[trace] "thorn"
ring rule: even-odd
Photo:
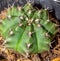
[[[0,37],[0,41],[1,40],[4,38]]]
[[[25,58],[28,58],[29,57],[29,53],[27,51],[26,54]]]
[[[56,27],[60,27],[60,25],[56,24],[55,25]]]
[[[11,7],[12,9],[14,7],[15,3],[16,2],[14,2]]]
[[[14,33],[11,29],[10,34],[11,35],[15,34]]]
[[[47,20],[47,22],[50,22],[50,20]]]
[[[31,24],[32,23],[28,23],[29,27]]]
[[[12,7],[10,6],[12,5],[8,4],[8,8]]]
[[[47,11],[49,8],[50,7],[46,7],[45,10]]]
[[[0,18],[0,24],[2,24],[2,20]]]
[[[23,20],[23,16],[20,16],[20,19]]]
[[[28,20],[27,16],[25,19],[28,21]]]
[[[6,49],[7,48],[2,47],[2,51],[3,53]]]
[[[33,19],[30,20],[32,24],[33,20]]]
[[[37,22],[40,20],[38,19],[34,20]]]
[[[29,44],[27,44],[28,49],[31,45],[30,42]]]
[[[48,8],[45,8],[46,11]]]
[[[37,27],[41,27],[40,23],[39,25],[38,23]]]
[[[36,19],[35,22],[38,23],[39,23],[39,19]]]
[[[9,43],[11,39],[9,38],[5,40],[4,41],[2,45],[4,45],[8,43],[8,41]]]
[[[20,28],[23,24],[21,23],[19,24]]]
[[[31,24],[33,21],[33,19],[31,19],[28,21],[28,25],[32,25]]]
[[[28,34],[30,38],[32,34],[32,33],[33,32],[29,32]]]
[[[5,45],[7,42],[5,39],[2,45]]]
[[[31,14],[31,10],[30,11],[29,9],[28,14]]]
[[[11,15],[8,15],[9,20],[11,17]]]
[[[18,7],[20,6],[17,7],[18,11],[21,11],[22,7]]]
[[[52,44],[57,41],[55,40],[53,40],[50,44],[49,42],[49,46],[52,48],[53,48]]]
[[[30,6],[31,6],[30,0],[29,2],[26,3]]]
[[[50,37],[50,36],[47,32],[45,35],[46,37]]]
[[[46,24],[50,22],[50,20],[47,20],[47,22],[46,20],[44,24]]]
[[[39,10],[38,13],[41,13],[41,10]]]

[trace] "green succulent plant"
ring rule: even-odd
[[[10,49],[12,49],[21,53],[21,54],[34,53],[39,53],[49,50],[50,46],[49,48],[49,43],[51,42],[52,38],[51,38],[57,31],[57,30],[55,25],[56,24],[49,20],[49,18],[48,13],[46,9],[41,9],[41,10],[33,8],[34,7],[30,4],[27,4],[23,7],[18,7],[20,8],[15,7],[11,7],[11,8],[7,10],[7,17],[3,20],[2,21],[0,25],[0,33],[4,38],[5,42],[6,40],[5,46]]]

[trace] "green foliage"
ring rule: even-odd
[[[9,9],[8,10],[7,14],[7,18],[1,21],[3,22],[0,24],[0,32],[3,37],[4,37],[5,41],[6,41],[5,46],[10,49],[13,49],[21,53],[22,54],[27,53],[25,54],[30,53],[41,53],[41,52],[49,50],[49,44],[51,40],[51,37],[55,34],[57,30],[54,23],[53,22],[49,20],[48,13],[46,9],[43,9],[39,10],[35,9],[30,5],[32,4],[26,4],[25,6],[21,8],[13,7]]]

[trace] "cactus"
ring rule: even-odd
[[[29,3],[28,5],[28,3],[23,7],[12,7],[7,9],[7,15],[5,19],[3,20],[1,20],[0,27],[0,34],[4,37],[5,43],[6,41],[5,45],[8,49],[12,49],[21,53],[21,54],[25,54],[29,53],[27,54],[32,53],[40,53],[46,51],[48,51],[50,49],[49,45],[50,41],[51,43],[52,37],[57,31],[55,24],[56,23],[54,23],[51,21],[50,21],[47,10],[45,9],[38,10],[38,9],[33,8],[31,4]]]

